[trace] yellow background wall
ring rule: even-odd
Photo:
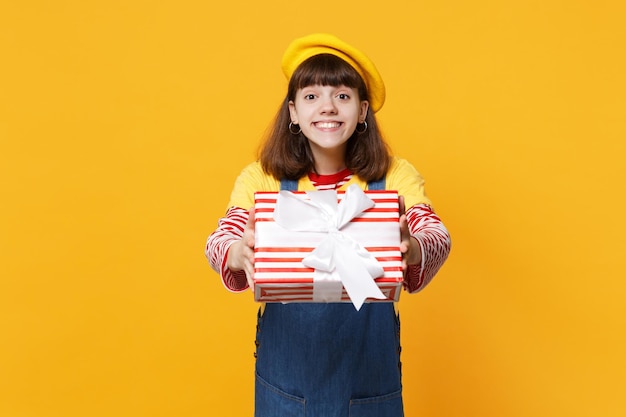
[[[235,296],[225,291],[203,257],[204,241],[222,215],[236,174],[255,157],[259,139],[284,95],[285,82],[279,69],[281,54],[291,38],[326,30],[363,49],[377,64],[388,86],[388,101],[378,116],[395,152],[413,162],[426,178],[429,194],[453,235],[453,254],[434,282],[423,293],[401,299],[406,416],[456,417],[621,416],[626,415],[626,307],[626,224],[624,217],[626,112],[625,11],[622,1],[384,1],[300,2],[273,0],[263,2],[3,0],[0,13],[0,417],[252,415],[254,338],[255,309],[250,292]]]

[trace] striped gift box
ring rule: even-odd
[[[273,216],[278,196],[278,192],[256,192],[255,197],[255,300],[263,302],[314,302],[314,269],[302,265],[302,259],[312,252],[325,237],[326,233],[314,232],[296,232],[287,230],[274,221]],[[383,302],[398,301],[401,292],[403,277],[401,262],[398,195],[396,191],[365,191],[366,195],[374,202],[374,207],[363,212],[342,228],[341,232],[356,240],[376,258],[384,270],[384,275],[374,280],[386,298],[382,300],[368,299],[367,302]],[[351,301],[342,285],[338,282],[338,290],[342,291],[341,302]],[[344,197],[344,192],[337,192],[338,202]],[[306,198],[306,192],[293,192],[297,195]]]

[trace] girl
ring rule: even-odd
[[[239,292],[253,286],[254,260],[254,210],[254,191],[345,189],[355,183],[364,189],[386,188],[399,191],[401,207],[401,249],[405,276],[404,287],[411,293],[418,292],[428,284],[446,259],[450,249],[450,237],[424,192],[424,182],[419,173],[405,160],[391,156],[379,130],[374,113],[381,109],[385,99],[385,86],[373,63],[360,51],[331,35],[315,34],[291,42],[283,57],[282,68],[289,82],[287,94],[261,151],[259,161],[246,166],[236,181],[227,212],[207,241],[206,255],[228,290]],[[327,417],[369,416],[384,417],[403,417],[401,378],[399,318],[393,303],[365,303],[358,312],[350,303],[268,303],[259,310],[256,347],[255,417],[292,416]]]

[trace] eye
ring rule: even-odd
[[[315,99],[315,95],[311,93],[307,94],[304,95],[304,100],[313,100]]]
[[[338,98],[342,100],[349,100],[350,98],[350,96],[348,94],[344,93],[340,93],[339,95],[338,93]]]

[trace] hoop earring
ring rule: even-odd
[[[364,125],[364,128],[361,130],[358,129],[359,125],[356,126],[358,127],[354,130],[358,133],[356,134],[361,134],[367,131],[368,125],[366,121],[363,121],[362,125]]]
[[[294,123],[292,122],[290,122],[288,128],[289,132],[294,135],[297,135],[301,133],[302,131],[298,124],[296,124],[294,125],[298,127],[298,130],[296,131],[293,130]]]

